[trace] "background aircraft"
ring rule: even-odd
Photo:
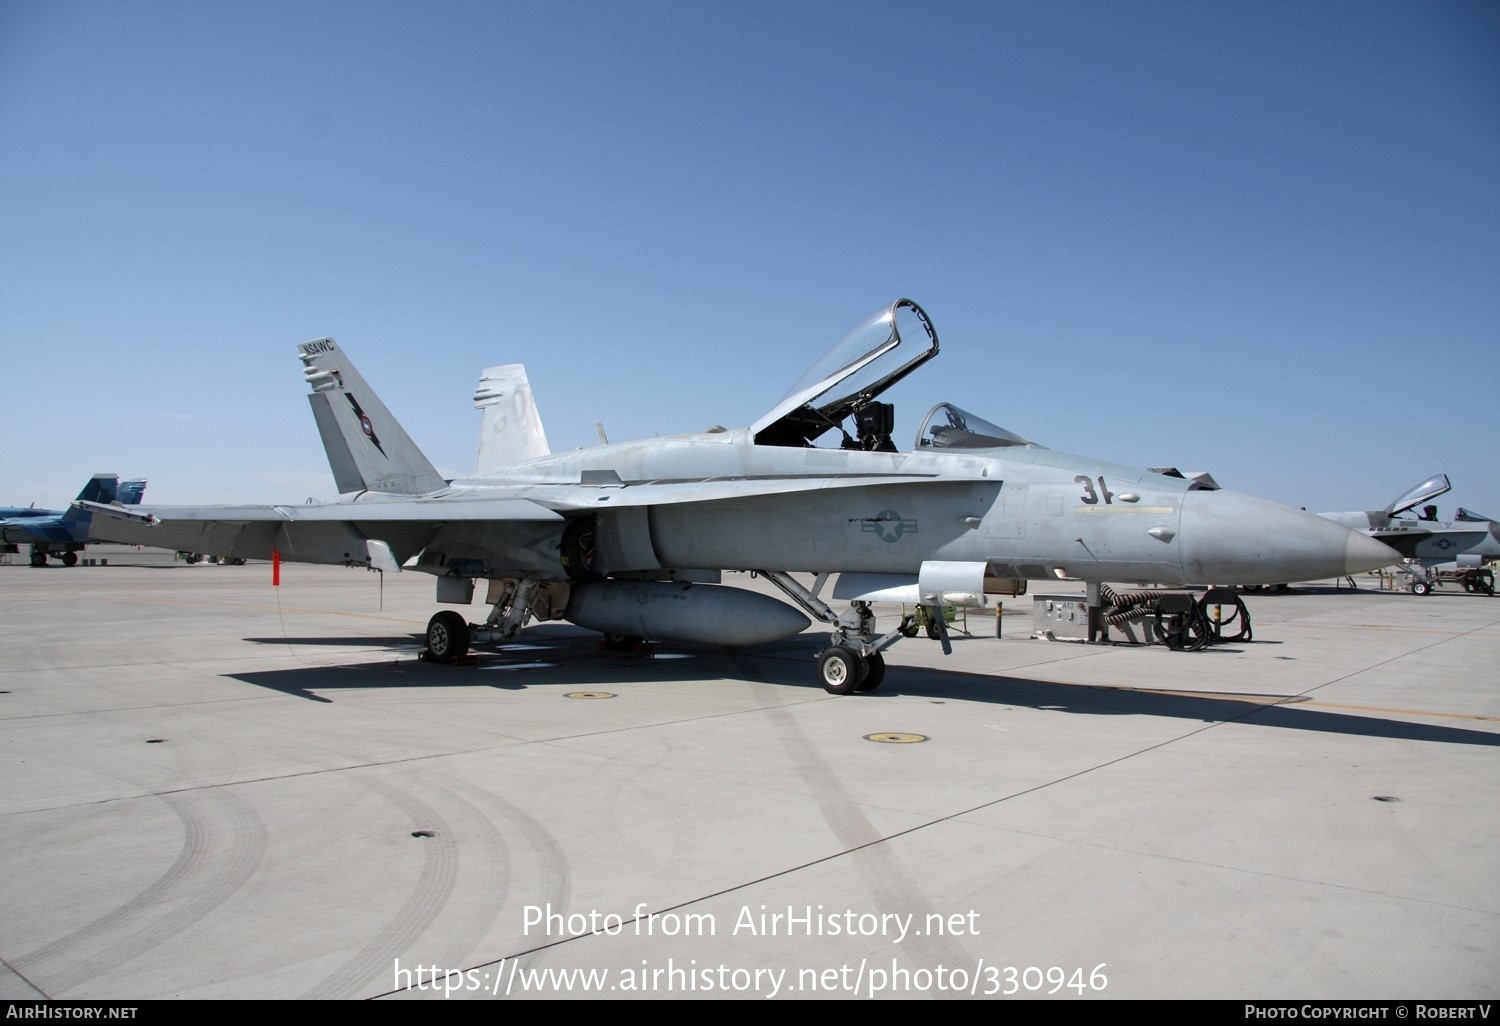
[[[833,694],[873,689],[884,675],[883,650],[902,636],[899,628],[877,637],[870,602],[890,599],[926,604],[941,624],[941,607],[984,605],[987,595],[1024,593],[1028,580],[1083,579],[1097,608],[1103,581],[1167,584],[1307,580],[1361,572],[1400,558],[1382,543],[1303,511],[1187,480],[1054,451],[944,402],[929,408],[911,449],[901,452],[891,436],[895,408],[878,397],[939,353],[937,333],[923,309],[905,298],[875,311],[818,360],[773,408],[751,426],[548,453],[524,379],[492,368],[475,397],[486,418],[479,459],[486,474],[450,483],[438,474],[331,338],[299,346],[314,413],[341,496],[328,503],[272,506],[151,508],[137,514],[95,504],[97,537],[221,555],[355,565],[395,571],[407,562],[437,577],[437,601],[467,606],[482,579],[491,613],[476,625],[454,610],[439,611],[427,625],[427,654],[441,661],[459,660],[473,641],[493,643],[511,639],[529,620],[565,619],[625,644],[640,638],[749,646],[798,634],[815,618],[830,627],[833,642],[818,656],[819,680]],[[793,604],[717,583],[723,570],[755,571],[776,585]],[[833,598],[851,603],[839,614],[821,597],[834,574]],[[791,576],[793,571],[814,575],[811,588]]]
[[[88,509],[74,505],[65,510],[9,507],[0,509],[0,541],[7,553],[15,553],[22,544],[29,545],[31,566],[45,566],[50,555],[69,567],[75,565],[88,540],[92,517]],[[146,486],[145,480],[120,482],[115,474],[95,474],[79,493],[78,500],[106,504],[116,502],[131,505],[140,503]]]
[[[1394,548],[1414,566],[1424,570],[1451,569],[1458,571],[1482,571],[1487,560],[1500,558],[1500,523],[1460,508],[1457,522],[1438,522],[1436,506],[1431,500],[1449,491],[1452,486],[1444,473],[1425,480],[1402,494],[1382,510],[1320,514],[1325,518],[1363,532]],[[1410,587],[1414,594],[1425,595],[1431,592],[1435,579],[1431,573],[1414,571]],[[1493,595],[1493,575],[1476,574],[1473,579],[1488,579],[1487,591]],[[1417,515],[1402,516],[1415,510],[1421,504],[1425,504]]]

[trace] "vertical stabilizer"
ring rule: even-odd
[[[105,504],[115,501],[119,484],[118,475],[100,473],[94,475],[77,496],[77,500],[101,503]],[[85,510],[71,504],[62,516],[62,521],[67,524],[86,525],[91,522],[91,515]]]
[[[483,372],[474,397],[475,406],[482,412],[482,425],[478,451],[476,475],[483,476],[508,465],[550,453],[540,416],[535,403],[524,366],[519,363],[488,368]]]
[[[298,345],[305,377],[312,389],[309,400],[339,492],[371,491],[415,495],[444,489],[446,483],[332,339],[324,338]]]
[[[142,502],[147,483],[145,480],[129,480],[120,483],[115,500],[124,505],[138,505]]]

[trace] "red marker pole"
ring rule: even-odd
[[[273,586],[279,586],[280,582],[280,556],[279,551],[273,549],[272,558],[273,571],[272,576],[272,582]]]

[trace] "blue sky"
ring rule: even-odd
[[[1317,511],[1376,508],[1435,471],[1453,478],[1443,517],[1460,505],[1500,518],[1495,376],[1500,367],[1500,4],[1451,0],[931,2],[353,2],[349,0],[0,0],[0,504],[64,505],[95,470],[150,478],[147,502],[281,502],[334,493],[294,354],[298,341],[334,336],[441,471],[471,471],[480,421],[469,400],[481,367],[524,361],[555,451],[595,443],[598,421],[614,440],[751,423],[837,338],[878,304],[909,295],[932,315],[944,353],[895,393],[902,444],[928,406],[948,400],[1046,445],[1129,464],[1210,470],[1222,485]]]

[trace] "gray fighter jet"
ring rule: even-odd
[[[1322,579],[1395,563],[1400,555],[1367,536],[1303,511],[1173,477],[1051,450],[946,402],[931,406],[908,450],[893,441],[894,407],[878,397],[940,352],[934,324],[917,304],[904,298],[875,311],[837,343],[762,418],[745,427],[548,453],[525,378],[512,367],[489,370],[475,399],[485,415],[478,476],[449,482],[437,473],[331,338],[300,345],[313,410],[341,496],[323,504],[122,510],[96,506],[95,536],[218,555],[354,565],[395,572],[406,564],[437,577],[437,602],[468,605],[477,580],[486,582],[487,619],[475,624],[455,610],[439,611],[428,624],[426,658],[460,660],[473,643],[504,643],[532,620],[562,619],[600,632],[617,644],[645,639],[735,645],[765,643],[798,634],[815,618],[829,627],[833,642],[818,655],[818,681],[836,695],[876,688],[885,672],[882,651],[902,636],[900,627],[877,637],[870,602],[895,599],[921,603],[942,623],[941,607],[985,605],[989,596],[1022,594],[1031,580],[1082,579],[1096,602],[1102,581],[1175,585]],[[723,571],[752,571],[776,585],[791,602],[721,584]],[[822,596],[836,575],[829,598],[851,604],[840,614]]]
[[[1412,570],[1410,588],[1414,594],[1425,595],[1431,592],[1436,578],[1423,570],[1449,569],[1460,572],[1473,571],[1472,580],[1487,580],[1487,590],[1493,595],[1493,573],[1484,573],[1487,561],[1500,558],[1500,523],[1460,508],[1456,522],[1439,522],[1436,508],[1430,501],[1452,489],[1448,477],[1443,473],[1427,479],[1405,492],[1381,510],[1320,514],[1325,518],[1362,532],[1389,545],[1403,556]]]

